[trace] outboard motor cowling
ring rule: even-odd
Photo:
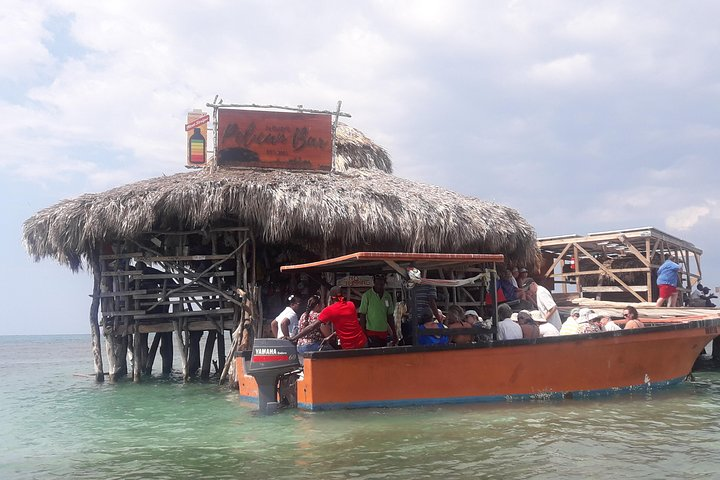
[[[246,373],[254,377],[258,386],[259,409],[262,414],[268,413],[268,403],[277,401],[277,387],[279,376],[300,368],[296,346],[291,341],[284,339],[258,338],[254,340],[251,358]]]

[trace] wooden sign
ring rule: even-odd
[[[218,165],[225,166],[272,168],[316,170],[330,171],[332,166],[332,148],[331,115],[241,110],[233,109],[219,109],[218,114]]]

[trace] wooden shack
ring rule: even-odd
[[[90,316],[96,379],[102,382],[105,364],[111,381],[128,374],[128,360],[134,381],[149,373],[158,350],[163,360],[163,372],[172,370],[173,345],[180,349],[184,377],[209,377],[213,361],[224,373],[232,362],[224,363],[238,345],[249,342],[277,312],[271,311],[273,302],[300,288],[312,291],[319,287],[313,279],[279,275],[280,264],[314,261],[358,250],[425,252],[488,252],[504,254],[511,261],[531,266],[537,259],[535,230],[513,209],[394,176],[388,153],[355,129],[339,123],[336,134],[331,171],[252,167],[213,163],[200,170],[144,180],[103,192],[66,200],[39,212],[24,223],[24,240],[27,250],[37,260],[50,257],[74,270],[89,268],[94,278]],[[232,345],[226,350],[225,331],[234,332]],[[100,327],[106,341],[105,361],[100,346]],[[200,352],[200,337],[206,337],[204,352]]]
[[[681,292],[689,293],[702,276],[700,260],[702,251],[691,243],[651,227],[646,227],[578,235],[571,235],[539,238],[538,244],[544,262],[540,274],[542,281],[570,297],[591,297],[600,300],[643,302],[652,302],[657,299],[656,274],[657,268],[664,262],[666,255],[672,255],[682,260],[682,269],[678,285]]]

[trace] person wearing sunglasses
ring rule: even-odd
[[[625,329],[643,328],[644,324],[638,319],[638,312],[636,308],[632,306],[628,306],[623,309],[623,317],[626,322],[625,325]]]

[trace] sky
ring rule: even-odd
[[[0,190],[4,211],[0,218],[0,246],[4,268],[0,283],[7,302],[0,320],[0,335],[87,333],[92,279],[85,271],[76,274],[48,259],[35,263],[22,246],[22,222],[41,209],[88,192],[99,192],[136,180],[185,171],[186,114],[219,96],[226,103],[255,103],[335,110],[338,100],[352,117],[346,121],[389,151],[397,175],[514,207],[534,226],[539,237],[653,226],[702,248],[703,284],[720,287],[720,222],[717,156],[720,146],[720,3],[713,1],[467,1],[212,1],[197,2],[141,1],[26,0],[0,6],[0,140],[2,144]]]

